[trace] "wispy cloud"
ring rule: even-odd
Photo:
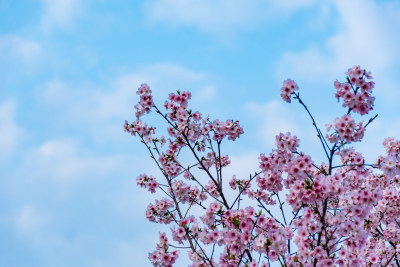
[[[41,22],[41,26],[45,31],[49,31],[55,29],[67,29],[74,25],[75,20],[82,12],[84,7],[83,3],[85,2],[78,0],[40,0],[43,5],[43,14]]]
[[[113,171],[119,167],[119,163],[121,159],[118,155],[114,156],[99,156],[89,152],[77,144],[76,140],[70,139],[55,139],[46,141],[37,148],[29,149],[26,154],[24,168],[30,170],[30,176],[34,179],[39,179],[46,180],[53,183],[61,185],[66,185],[75,183],[83,179],[96,179],[96,177],[104,175]]]
[[[31,205],[27,205],[23,207],[22,207],[16,216],[15,221],[17,229],[23,234],[31,234],[37,232],[40,228],[42,231],[44,227],[48,224],[50,220],[50,216],[41,212],[35,207]]]
[[[7,35],[3,36],[0,36],[0,59],[5,60],[13,60],[18,59],[25,63],[36,59],[41,55],[42,49],[41,44],[36,41],[26,39],[16,35]]]
[[[314,81],[320,78],[324,78],[324,74],[331,72],[340,74],[346,69],[356,64],[360,64],[364,67],[374,71],[384,71],[398,62],[400,55],[398,48],[400,45],[400,37],[397,30],[400,26],[400,7],[397,3],[392,3],[380,5],[368,0],[346,1],[339,0],[334,2],[334,7],[338,13],[337,33],[326,38],[323,42],[313,43],[306,49],[299,51],[289,51],[285,53],[278,65],[278,76],[284,73]]]
[[[193,70],[174,64],[154,64],[145,66],[139,70],[117,75],[104,85],[96,86],[88,82],[72,82],[56,79],[45,82],[36,87],[33,100],[36,114],[42,118],[38,123],[41,130],[39,139],[29,132],[29,138],[37,140],[32,144],[26,145],[20,153],[17,168],[8,170],[6,175],[9,179],[0,180],[2,191],[13,204],[6,216],[10,217],[13,212],[15,218],[14,223],[17,230],[24,234],[24,242],[35,248],[41,234],[44,241],[40,243],[40,257],[46,257],[46,251],[52,251],[60,257],[71,255],[79,256],[88,246],[99,253],[86,257],[89,266],[106,266],[114,262],[119,266],[124,266],[135,261],[126,253],[129,248],[135,249],[135,245],[129,245],[127,240],[132,237],[116,238],[111,242],[115,248],[107,253],[98,252],[109,249],[108,245],[93,246],[98,238],[84,227],[74,225],[79,210],[97,203],[105,203],[96,206],[98,210],[86,215],[82,223],[91,224],[90,229],[94,228],[105,210],[113,215],[112,222],[101,224],[108,225],[131,223],[143,224],[137,215],[137,210],[144,209],[143,203],[152,197],[145,191],[136,188],[136,176],[147,169],[157,176],[150,164],[150,159],[143,163],[143,157],[136,149],[140,144],[131,146],[127,140],[132,140],[122,129],[123,120],[133,118],[133,107],[138,98],[136,94],[137,87],[144,82],[149,82],[159,103],[174,89],[184,90],[193,85],[201,93],[207,87],[209,74]],[[0,142],[0,147],[16,142],[15,135],[11,134],[14,126],[13,119],[14,105],[7,102],[0,107],[0,133],[5,133],[4,144]],[[77,231],[72,239],[65,229],[72,227]],[[105,227],[100,225],[96,233],[102,235]],[[147,251],[154,249],[154,243],[147,244]],[[113,143],[111,151],[106,149],[109,143]],[[141,259],[141,262],[147,261],[145,253]],[[124,148],[116,151],[116,145]],[[70,134],[78,130],[79,135]],[[123,258],[115,261],[114,256]],[[64,218],[72,221],[62,222]],[[47,199],[53,199],[50,204]],[[43,230],[43,225],[49,228]]]
[[[277,100],[271,100],[263,104],[258,104],[251,102],[246,105],[247,110],[254,115],[251,119],[259,121],[260,125],[258,132],[258,137],[264,144],[267,149],[263,152],[267,153],[271,152],[276,146],[275,141],[275,137],[281,133],[285,134],[288,132],[298,137],[300,141],[300,145],[299,150],[311,155],[316,162],[325,161],[322,148],[312,123],[305,110],[296,103],[288,104],[279,99]],[[325,132],[325,124],[323,123],[318,125],[323,132]],[[329,121],[325,121],[326,124]]]
[[[0,103],[0,152],[1,150],[0,157],[0,163],[9,159],[13,155],[17,148],[20,140],[23,136],[23,130],[14,120],[16,108],[16,104],[11,101],[7,101],[9,102]]]
[[[193,96],[190,107],[219,118],[228,117],[230,112],[240,112],[240,121],[255,121],[254,133],[245,128],[245,136],[232,146],[225,146],[231,157],[232,165],[225,171],[226,183],[234,173],[243,178],[259,168],[258,157],[261,152],[267,153],[273,148],[276,133],[289,131],[298,136],[307,154],[319,144],[308,118],[299,113],[299,107],[276,100],[258,84],[273,80],[270,70],[275,68],[269,55],[281,59],[278,65],[285,78],[294,74],[316,81],[327,72],[337,71],[342,78],[344,69],[356,63],[372,70],[375,77],[380,77],[377,72],[384,72],[385,86],[379,83],[380,88],[391,88],[393,102],[397,100],[394,90],[399,83],[396,79],[387,79],[387,74],[397,75],[399,54],[399,4],[378,1],[256,0],[201,0],[86,1],[78,0],[38,0],[0,6],[5,35],[0,38],[0,92],[0,122],[0,196],[5,202],[0,211],[0,234],[8,248],[0,253],[0,265],[11,266],[150,266],[147,253],[155,249],[158,231],[168,230],[169,226],[150,225],[143,214],[148,204],[155,196],[136,186],[136,175],[145,172],[158,177],[145,148],[134,138],[123,132],[122,125],[125,119],[134,120],[134,106],[139,98],[136,94],[137,87],[145,81],[152,88],[156,103],[162,105],[169,93],[178,90],[190,90]],[[368,130],[366,136],[377,139],[384,133],[397,136],[396,121],[377,123],[380,118]],[[240,35],[247,38],[233,38],[230,44],[241,49],[220,49],[214,39]],[[299,44],[291,39],[299,28],[312,33],[309,42]],[[269,98],[262,104],[251,103],[243,108],[244,94],[258,103],[261,95]],[[217,76],[203,69],[214,62],[220,62],[210,68]],[[188,258],[182,251],[179,265]],[[377,148],[366,145],[369,154]],[[333,25],[335,33],[324,31]],[[19,20],[14,20],[14,14],[22,14]],[[158,131],[163,131],[161,125],[154,123]],[[269,29],[274,36],[263,36]],[[246,89],[237,95],[237,87]],[[261,72],[267,74],[261,78],[256,76]],[[326,107],[315,112],[325,113]],[[35,75],[26,75],[27,69]],[[145,119],[153,120],[152,114]],[[298,85],[303,88],[304,80]]]
[[[297,10],[314,4],[317,1],[311,0],[305,0],[297,1],[293,0],[277,1],[269,1],[257,0],[253,1],[239,0],[225,0],[217,1],[207,0],[199,1],[177,0],[148,0],[145,4],[145,9],[151,21],[165,23],[170,26],[187,27],[187,26],[196,28],[204,32],[215,34],[226,34],[232,33],[238,30],[249,29],[276,18],[280,15],[285,15]]]
[[[137,88],[144,82],[148,83],[152,89],[156,101],[159,105],[163,104],[169,93],[178,90],[189,90],[196,94],[209,99],[218,92],[216,87],[210,84],[208,79],[212,80],[212,76],[204,72],[194,71],[176,64],[161,63],[144,66],[139,70],[125,73],[117,76],[105,85],[96,85],[85,82],[79,83],[71,83],[67,81],[53,80],[43,83],[35,89],[35,100],[39,108],[46,112],[46,116],[50,116],[50,120],[54,121],[53,127],[59,127],[63,130],[74,128],[77,129],[81,128],[85,132],[89,131],[97,138],[106,138],[119,139],[122,125],[124,120],[133,117],[135,101],[139,101],[136,94]]]
[[[282,132],[282,133],[291,132],[295,135],[302,135],[303,131],[296,123],[295,115],[296,113],[287,108],[281,101],[276,100],[272,100],[264,104],[248,103],[246,108],[253,114],[259,114],[255,116],[262,121],[262,126],[260,130],[259,136],[266,146],[267,145],[271,150],[275,145],[275,136]]]

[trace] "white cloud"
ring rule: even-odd
[[[209,102],[215,98],[217,94],[217,90],[215,86],[209,85],[202,88],[198,91],[196,93],[193,97],[194,100],[199,103]]]
[[[158,104],[163,104],[168,94],[177,90],[183,91],[187,90],[194,92],[202,89],[206,79],[211,78],[209,74],[202,72],[194,71],[178,65],[169,63],[159,63],[150,65],[144,66],[138,71],[133,72],[117,77],[111,86],[116,89],[110,90],[106,93],[102,93],[98,95],[99,103],[103,101],[103,105],[107,105],[111,98],[115,100],[112,105],[117,106],[119,105],[120,114],[125,113],[128,107],[132,111],[134,101],[138,99],[136,95],[137,88],[143,83],[147,83],[152,89],[152,93],[156,101],[163,101]],[[103,109],[101,106],[99,109]]]
[[[0,162],[10,157],[15,151],[18,145],[18,140],[22,137],[23,133],[22,129],[14,122],[15,110],[15,103],[11,102],[0,103],[0,151],[1,151],[0,156]]]
[[[291,77],[312,83],[318,86],[323,82],[332,83],[335,78],[343,81],[344,73],[352,65],[358,65],[371,71],[377,86],[373,93],[376,97],[374,114],[379,113],[378,119],[367,130],[366,137],[362,144],[354,144],[364,152],[369,162],[373,162],[382,149],[381,143],[384,137],[394,134],[389,132],[389,128],[395,133],[399,131],[395,121],[399,111],[398,99],[400,95],[398,85],[400,81],[398,76],[400,53],[400,36],[399,32],[400,26],[400,5],[396,2],[382,2],[366,0],[348,1],[337,1],[333,2],[338,13],[337,32],[327,38],[321,43],[314,43],[302,51],[285,53],[278,65],[277,76],[282,77]],[[327,81],[327,77],[334,77]]]
[[[177,65],[165,63],[144,66],[139,70],[119,75],[99,87],[87,82],[74,83],[62,80],[51,80],[35,88],[36,113],[43,114],[43,126],[50,128],[51,135],[43,128],[44,136],[40,138],[42,142],[23,151],[22,162],[7,184],[8,192],[17,192],[21,203],[28,197],[47,207],[55,222],[47,232],[41,232],[45,237],[41,243],[34,239],[35,249],[40,243],[42,254],[51,252],[58,257],[78,258],[86,253],[84,260],[89,261],[87,266],[107,266],[112,265],[123,266],[136,261],[148,263],[147,252],[154,250],[156,243],[146,244],[145,251],[141,250],[141,258],[127,252],[137,248],[126,245],[130,241],[136,246],[139,237],[125,236],[119,240],[113,235],[106,245],[96,240],[107,239],[109,234],[102,232],[110,223],[129,224],[124,231],[140,236],[140,240],[146,240],[157,237],[158,228],[143,227],[142,232],[135,234],[135,228],[147,224],[143,211],[147,200],[154,196],[136,186],[136,176],[146,170],[155,176],[159,173],[152,164],[144,147],[141,153],[141,144],[122,131],[123,119],[133,119],[133,107],[139,98],[136,94],[137,88],[142,82],[148,82],[158,103],[162,105],[169,92],[177,90],[190,90],[195,95],[207,93],[212,96],[218,89],[209,83],[215,78],[204,72],[193,70]],[[67,224],[73,224],[78,214],[84,211],[76,211],[68,205],[76,205],[78,210],[85,209],[86,205],[100,210],[89,214],[82,221],[83,226],[73,225],[74,233],[67,233],[65,229],[73,226],[57,225],[57,221],[72,220]],[[96,239],[84,228],[95,219],[89,216],[98,216],[109,213],[104,223],[96,232]],[[25,211],[23,218],[40,213],[37,209]],[[123,146],[119,150],[115,148],[118,144]],[[71,131],[79,133],[71,137]],[[127,142],[128,138],[132,139],[132,143]],[[47,204],[48,198],[53,201]],[[87,250],[94,244],[94,248]]]
[[[15,219],[16,226],[18,230],[22,233],[26,234],[30,234],[36,232],[40,229],[43,230],[43,226],[44,228],[50,221],[50,216],[40,211],[35,207],[31,205],[26,205],[20,209]]]
[[[260,125],[258,132],[259,140],[261,140],[266,147],[262,153],[268,153],[276,147],[275,140],[276,135],[289,132],[292,136],[296,136],[300,141],[299,150],[309,155],[317,162],[322,162],[326,160],[321,144],[311,120],[305,110],[296,103],[289,105],[280,100],[272,100],[264,104],[249,103],[245,106],[249,111],[249,113],[254,114],[253,119],[258,121]],[[325,131],[325,124],[320,122],[326,122],[326,120],[319,121],[319,118],[314,117],[320,130],[324,133]]]
[[[273,1],[256,0],[252,1],[240,0],[222,0],[218,1],[208,0],[199,1],[179,0],[148,0],[145,5],[145,9],[151,21],[163,23],[174,26],[189,26],[197,28],[202,31],[216,34],[223,33],[221,34],[230,33],[239,29],[248,29],[269,20],[279,18],[279,16],[285,15],[298,9],[312,5],[316,1],[312,0],[295,0]]]
[[[42,126],[58,134],[46,138],[39,146],[29,148],[25,156],[24,168],[31,170],[32,177],[41,177],[59,184],[75,184],[86,177],[95,177],[99,175],[110,173],[121,167],[128,160],[123,156],[129,153],[129,147],[123,155],[98,156],[93,153],[93,149],[108,146],[111,142],[116,146],[126,147],[128,135],[123,132],[122,125],[125,119],[134,120],[134,106],[139,98],[136,94],[137,88],[142,82],[148,82],[152,89],[155,97],[155,102],[162,106],[169,92],[173,92],[177,89],[182,90],[191,90],[196,95],[207,92],[209,96],[216,93],[216,87],[207,85],[207,78],[212,77],[206,73],[193,71],[177,65],[169,64],[153,64],[155,65],[144,66],[141,70],[118,76],[103,87],[98,87],[85,83],[73,84],[58,80],[54,80],[42,84],[35,89],[35,99],[37,106],[45,116],[46,124]],[[86,135],[90,136],[91,145],[81,145]],[[71,131],[78,130],[80,134],[78,138],[70,138]],[[140,144],[132,141],[137,150]]]
[[[171,78],[175,81],[178,76],[184,81],[197,81],[205,78],[209,75],[207,73],[190,70],[182,66],[171,63],[158,63],[153,65],[144,66],[139,73],[143,74],[147,74],[151,79],[157,78],[156,74],[160,74],[157,80],[164,79],[170,76],[169,82]]]
[[[398,30],[400,26],[400,6],[393,4],[378,4],[368,0],[345,1],[341,0],[336,0],[334,5],[338,13],[337,33],[325,39],[323,43],[319,44],[314,43],[304,50],[296,52],[289,51],[284,54],[282,59],[278,66],[278,76],[286,75],[295,76],[314,81],[325,77],[326,73],[330,73],[341,74],[350,67],[356,64],[373,71],[373,73],[381,72],[382,73],[397,63],[400,56],[398,48],[400,45],[400,36]]]
[[[99,156],[79,146],[75,140],[58,138],[46,141],[38,147],[29,149],[24,156],[23,170],[29,170],[29,180],[34,181],[44,180],[55,184],[64,185],[73,184],[84,179],[97,179],[121,168],[124,161],[122,155],[105,156],[103,155]]]
[[[137,266],[138,263],[142,263],[139,265],[144,267],[148,266],[148,267],[152,266],[148,258],[148,252],[143,249],[145,247],[150,247],[152,252],[155,248],[155,245],[158,240],[148,240],[143,240],[140,245],[131,243],[126,241],[112,241],[110,245],[110,249],[107,254],[99,255],[100,257],[91,261],[90,266],[100,267],[115,266],[127,267],[130,266]],[[150,244],[148,244],[152,241],[154,241]],[[153,238],[153,232],[152,235]]]
[[[223,177],[224,175],[224,185],[226,185],[226,188],[230,188],[228,184],[234,174],[239,179],[246,179],[250,177],[248,176],[254,173],[260,171],[259,164],[259,160],[258,158],[262,152],[262,151],[253,152],[255,151],[244,154],[239,154],[229,155],[231,163],[224,172]],[[230,189],[226,191],[230,191]]]
[[[169,93],[179,90],[190,90],[194,95],[193,100],[213,97],[217,92],[217,88],[209,83],[214,77],[206,73],[190,70],[182,66],[166,63],[143,66],[140,70],[120,75],[114,79],[107,85],[100,87],[93,86],[87,83],[73,84],[58,80],[50,81],[42,84],[35,89],[35,94],[36,100],[39,106],[48,110],[54,115],[54,127],[58,127],[57,124],[62,121],[61,127],[78,128],[94,132],[94,138],[109,138],[120,140],[120,132],[122,132],[122,124],[125,119],[132,119],[134,115],[134,106],[137,102],[139,98],[136,94],[137,88],[144,82],[148,83],[152,90],[155,99],[155,103],[162,106]]]
[[[23,61],[31,61],[37,59],[41,54],[41,47],[40,43],[22,38],[18,36],[10,35],[0,36],[0,59],[7,59],[16,58]]]
[[[68,99],[68,92],[70,89],[67,84],[57,80],[53,80],[45,83],[40,86],[36,91],[38,100],[43,103],[43,102],[53,107],[59,106],[61,104],[67,102],[72,99]]]
[[[253,114],[258,114],[256,115],[262,122],[262,126],[259,134],[261,139],[268,147],[272,149],[275,145],[275,136],[281,132],[285,133],[290,132],[295,135],[299,136],[303,136],[303,130],[296,122],[296,113],[286,107],[282,101],[275,100],[271,100],[265,104],[259,105],[261,104],[251,103],[247,104],[247,109]]]
[[[39,0],[43,3],[44,12],[42,18],[41,25],[44,30],[51,30],[57,28],[68,28],[72,26],[76,17],[82,12],[83,6],[83,2],[79,0]]]

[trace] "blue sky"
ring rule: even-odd
[[[400,137],[400,49],[400,5],[399,1],[357,0],[351,1],[283,0],[279,1],[245,0],[196,1],[172,0],[127,1],[117,0],[25,0],[18,1],[0,0],[0,266],[148,266],[147,253],[154,250],[160,227],[145,221],[144,210],[152,196],[136,187],[136,176],[141,173],[157,175],[145,150],[137,140],[122,131],[123,120],[133,118],[137,87],[145,81],[151,86],[157,103],[162,104],[168,93],[178,89],[193,92],[192,107],[214,118],[240,119],[246,133],[235,143],[226,143],[225,152],[232,156],[232,166],[228,174],[246,175],[258,169],[258,155],[272,150],[274,136],[281,131],[291,131],[301,139],[302,149],[314,156],[317,162],[322,156],[308,118],[298,105],[283,103],[278,94],[284,78],[292,78],[298,82],[302,96],[322,127],[343,113],[333,96],[333,80],[344,80],[344,71],[356,64],[371,71],[376,82],[374,114],[380,115],[367,131],[366,142],[357,146],[371,162],[383,150],[381,144],[385,136]]]

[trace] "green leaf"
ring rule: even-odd
[[[234,218],[233,217],[232,222],[235,226],[239,228],[240,222],[240,220],[236,218]]]

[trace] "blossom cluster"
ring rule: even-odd
[[[173,202],[168,199],[164,198],[160,200],[156,200],[154,206],[153,204],[149,204],[146,211],[146,216],[149,221],[154,222],[169,224],[173,219],[173,214],[169,209],[173,208],[174,206]]]
[[[292,167],[287,168],[287,164],[293,160],[294,154],[292,154],[296,152],[299,145],[299,140],[296,136],[292,136],[289,132],[285,134],[281,133],[276,137],[275,141],[277,148],[268,156],[261,154],[259,158],[260,160],[260,167],[263,175],[257,176],[256,180],[258,184],[259,190],[267,190],[271,192],[280,192],[283,188],[283,172],[286,171],[293,173],[303,174],[304,168],[309,168],[311,163],[308,157],[301,161],[296,162]]]
[[[129,124],[128,121],[125,121],[124,128],[125,131],[128,132],[134,136],[137,134],[144,137],[150,141],[152,140],[151,135],[153,132],[154,134],[154,128],[152,127],[148,127],[144,122],[139,119],[138,119],[133,123]]]
[[[140,102],[136,105],[135,104],[136,113],[136,117],[140,117],[145,114],[150,112],[150,110],[154,104],[153,102],[153,98],[151,94],[152,92],[147,84],[144,83],[138,88],[137,93],[140,97]]]
[[[203,191],[200,191],[198,187],[194,185],[189,185],[180,180],[172,181],[171,188],[168,189],[170,193],[175,195],[176,198],[182,203],[191,202],[189,203],[205,201],[208,197]]]
[[[289,103],[291,102],[291,97],[292,93],[293,93],[299,89],[297,83],[290,79],[286,79],[288,80],[285,80],[281,89],[281,96],[283,100]]]
[[[347,148],[341,150],[339,156],[340,154],[340,159],[342,164],[351,164],[358,167],[357,168],[361,171],[363,169],[364,159],[364,158],[361,153],[355,151],[354,148]]]
[[[189,228],[196,229],[196,227],[195,223],[197,223],[197,219],[193,216],[189,216],[184,219],[180,220],[176,229],[175,226],[171,229],[171,234],[173,238],[173,240],[179,243],[180,244],[184,244],[183,241],[187,240],[187,235],[190,231],[193,235],[194,231],[189,230],[191,229]]]
[[[141,187],[147,188],[151,193],[155,193],[155,192],[159,185],[158,184],[153,176],[147,176],[146,174],[142,174],[137,177],[137,185],[139,185]]]
[[[150,175],[142,174],[137,177],[137,184],[151,192],[164,193],[167,197],[148,205],[145,215],[149,221],[168,225],[172,239],[169,243],[166,233],[161,233],[159,242],[155,251],[148,255],[153,266],[171,266],[177,261],[179,253],[170,247],[186,250],[192,267],[273,266],[274,262],[286,267],[365,266],[400,266],[400,141],[393,138],[386,138],[383,143],[387,154],[378,157],[376,164],[367,164],[364,155],[349,145],[363,139],[368,123],[356,122],[351,112],[366,116],[373,107],[374,98],[371,94],[374,87],[371,74],[355,65],[346,72],[347,83],[335,82],[336,99],[343,99],[343,107],[347,108],[346,113],[327,125],[327,135],[322,132],[298,93],[299,87],[292,79],[285,80],[280,92],[283,100],[290,103],[292,94],[306,110],[310,116],[327,161],[319,163],[300,149],[300,140],[290,133],[279,133],[275,139],[275,148],[269,153],[262,153],[259,157],[259,170],[244,178],[232,174],[227,186],[224,175],[231,162],[229,156],[222,153],[222,144],[225,139],[235,141],[244,132],[238,121],[212,119],[188,108],[191,93],[186,91],[170,94],[164,105],[166,112],[162,112],[152,101],[150,88],[144,84],[139,88],[140,101],[136,108],[137,120],[132,123],[124,122],[125,131],[140,137],[165,180],[161,182]],[[168,137],[156,138],[155,127],[149,127],[139,118],[153,109],[167,122]],[[226,189],[233,189],[233,194]]]
[[[220,120],[215,120],[212,124],[213,129],[214,133],[213,140],[220,141],[226,136],[228,136],[228,140],[232,140],[233,141],[237,139],[240,135],[244,133],[243,128],[239,125],[239,121],[227,120],[224,123],[219,121]]]
[[[229,156],[225,155],[220,157],[216,155],[214,153],[208,152],[205,157],[202,157],[202,162],[204,167],[208,169],[209,168],[213,166],[214,166],[219,169],[222,167],[224,167],[228,166],[231,162],[229,159]]]
[[[171,93],[168,98],[170,100],[165,102],[164,106],[166,110],[171,111],[168,114],[168,118],[173,122],[177,121],[180,125],[184,125],[187,121],[190,115],[187,111],[187,105],[188,101],[191,97],[191,93],[186,91],[181,93],[175,94]]]
[[[167,101],[163,104],[167,111],[166,118],[168,118],[172,124],[174,122],[177,124],[172,127],[168,127],[168,133],[172,138],[183,137],[179,134],[183,134],[185,140],[190,142],[195,143],[199,151],[204,151],[206,141],[210,139],[221,142],[226,136],[230,140],[235,141],[243,132],[243,128],[240,126],[239,121],[227,120],[224,123],[219,120],[210,121],[208,117],[202,119],[201,113],[197,111],[195,112],[187,109],[188,102],[191,97],[191,93],[186,91],[182,92],[178,91],[177,94],[170,94]]]
[[[178,161],[176,153],[177,153],[177,150],[170,149],[165,153],[161,153],[159,157],[159,161],[160,163],[163,167],[166,173],[171,177],[175,177],[180,173],[181,169],[180,165]]]
[[[375,98],[371,94],[372,90],[374,87],[374,81],[366,81],[372,79],[371,74],[364,69],[361,69],[360,66],[355,66],[346,71],[347,77],[347,82],[341,84],[339,81],[335,81],[334,85],[337,91],[335,95],[338,100],[343,99],[343,107],[347,107],[353,111],[362,115],[366,114],[373,109],[373,106]]]
[[[383,142],[384,147],[386,148],[386,153],[388,153],[384,156],[381,156],[378,160],[378,164],[383,172],[387,175],[391,177],[393,177],[400,174],[400,163],[399,159],[400,155],[400,141],[396,140],[396,139],[392,137],[390,138],[386,138]]]
[[[362,122],[356,123],[354,119],[349,115],[345,115],[340,118],[337,118],[332,122],[328,125],[327,129],[329,132],[333,130],[333,133],[327,135],[328,140],[332,143],[344,142],[349,143],[359,141],[364,137],[364,133],[365,129],[362,124]]]
[[[160,233],[159,236],[159,242],[157,245],[157,249],[153,253],[149,253],[149,258],[153,265],[156,266],[165,267],[172,266],[175,262],[179,255],[179,251],[177,250],[172,251],[174,252],[168,252],[168,239],[165,233]]]

